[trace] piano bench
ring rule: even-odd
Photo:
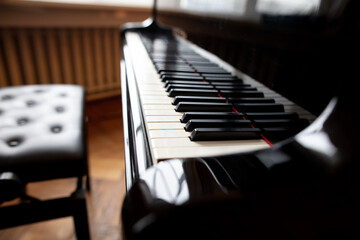
[[[84,110],[84,90],[81,86],[54,84],[50,85],[34,85],[0,88],[0,203],[18,198],[22,200],[19,204],[0,206],[0,229],[25,224],[73,215],[77,239],[90,239],[86,205],[84,175],[86,179],[86,188],[90,189],[88,169],[86,135]],[[56,179],[60,178],[77,178],[77,184],[73,193],[67,197],[41,201],[33,197],[28,196],[26,192],[26,183]]]

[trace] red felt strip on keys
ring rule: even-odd
[[[271,146],[273,146],[273,145],[264,135],[260,133],[261,138],[267,143]],[[232,108],[235,113],[239,113],[235,107],[232,107]],[[203,76],[203,82],[207,82],[206,79],[207,78]],[[218,92],[218,97],[223,98],[223,96],[219,93]],[[201,73],[199,73],[195,70],[197,69],[193,69],[196,71],[194,72],[201,76]],[[256,128],[251,124],[250,126],[253,128]],[[243,119],[246,120],[247,120],[244,115]],[[225,102],[228,103],[228,100]]]
[[[273,146],[273,144],[262,134],[259,135],[264,139],[262,140],[264,140],[271,146]]]
[[[273,146],[273,144],[262,134],[260,134],[261,138],[267,143],[271,146]],[[235,107],[232,107],[233,111],[237,113],[239,113]],[[244,118],[242,119],[247,120],[245,116],[242,117]],[[253,128],[256,128],[251,124],[250,126]],[[219,95],[221,96],[220,93]]]

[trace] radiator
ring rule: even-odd
[[[85,87],[88,99],[120,93],[120,53],[119,32],[118,28],[6,28],[1,30],[0,43],[0,87],[17,85],[62,83],[69,84],[78,84]]]

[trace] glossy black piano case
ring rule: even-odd
[[[342,72],[338,92],[317,120],[301,133],[266,150],[213,158],[175,159],[162,162],[153,166],[148,161],[145,144],[136,143],[135,135],[139,133],[132,116],[137,107],[135,103],[131,103],[127,86],[131,80],[131,67],[123,65],[123,83],[124,118],[127,122],[125,136],[128,159],[126,163],[128,193],[124,202],[122,217],[125,234],[127,239],[312,239],[360,239],[358,225],[360,194],[359,187],[360,135],[360,111],[356,100],[357,92],[353,85],[358,78],[359,32],[358,3],[349,0],[352,11],[341,20],[348,23],[334,39],[334,44],[349,44],[345,48],[344,59],[333,59],[339,62],[339,68],[333,71]],[[133,146],[145,146],[143,152]],[[139,167],[139,158],[143,161]]]

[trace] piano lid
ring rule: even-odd
[[[357,46],[354,35],[357,35],[357,24],[358,18],[356,10],[359,5],[358,1],[344,0],[299,0],[295,1],[275,0],[225,0],[220,1],[212,0],[158,0],[156,15],[158,23],[171,27],[191,41],[213,53],[232,65],[315,114],[319,115],[324,109],[333,95],[337,94],[340,84],[345,81],[344,76],[351,63],[353,48]]]

